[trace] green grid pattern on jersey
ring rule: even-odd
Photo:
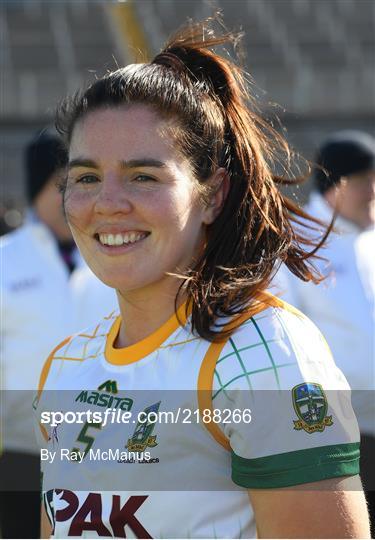
[[[262,332],[258,323],[263,319],[269,316],[263,316],[256,319],[252,317],[241,326],[253,325],[260,341],[244,347],[238,348],[232,336],[228,342],[232,348],[230,352],[219,358],[216,365],[218,365],[223,362],[231,361],[235,358],[240,369],[239,374],[227,381],[223,381],[217,366],[214,372],[214,376],[219,384],[220,388],[213,393],[212,397],[213,401],[223,391],[229,399],[229,397],[226,393],[226,389],[235,381],[242,378],[246,379],[250,392],[254,389],[251,382],[251,377],[256,374],[269,371],[273,372],[277,388],[281,389],[279,377],[279,370],[296,364],[296,362],[290,362],[279,364],[278,365],[271,352],[270,344],[276,342],[282,342],[283,338],[275,339],[271,339],[267,340]],[[250,349],[255,349],[261,347],[266,353],[266,357],[269,363],[262,368],[248,371],[240,354]]]

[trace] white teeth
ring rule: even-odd
[[[123,239],[121,234],[116,234],[115,237],[115,242],[114,240],[115,245],[122,245],[123,243]]]
[[[147,233],[131,232],[129,233],[117,233],[116,235],[103,233],[99,234],[99,240],[101,244],[113,246],[120,246],[126,244],[134,243],[146,237]]]

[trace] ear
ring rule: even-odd
[[[212,224],[218,216],[222,210],[230,188],[230,180],[228,172],[225,168],[219,168],[211,177],[208,181],[213,186],[213,194],[212,192],[211,200],[204,210],[203,223],[207,225]]]

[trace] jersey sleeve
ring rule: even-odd
[[[230,444],[232,464],[232,478],[235,483],[245,488],[278,488],[313,482],[329,478],[357,474],[359,470],[359,434],[357,422],[351,406],[350,389],[344,376],[335,364],[325,339],[311,321],[294,309],[269,308],[245,322],[229,340],[220,355],[215,368],[212,400],[213,408],[230,410],[229,421],[220,425]]]
[[[56,393],[50,385],[48,378],[52,363],[56,354],[72,339],[68,337],[53,349],[45,362],[40,375],[38,387],[38,390],[33,401],[34,425],[34,431],[38,447],[40,448],[41,456],[42,457],[43,451],[47,451],[48,444],[51,440],[51,435],[53,435],[49,426],[49,420],[48,415],[50,411],[57,410],[55,402]],[[41,468],[43,473],[44,460],[41,459]]]

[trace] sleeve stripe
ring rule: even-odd
[[[37,395],[38,401],[42,392],[49,372],[52,362],[55,357],[56,352],[66,344],[71,338],[70,336],[63,341],[56,347],[54,348],[48,357],[42,369],[39,381],[39,382]]]
[[[213,409],[212,398],[213,378],[217,360],[226,343],[225,341],[220,343],[212,343],[209,347],[201,365],[198,380],[198,401],[200,413],[202,417],[204,409]],[[226,450],[230,451],[230,445],[228,440],[217,424],[213,422],[209,423],[204,423],[204,425],[216,441],[223,446]]]
[[[331,445],[284,453],[276,455],[250,459],[243,458],[237,455],[232,450],[232,478],[235,483],[245,488],[280,488],[318,481],[335,477],[355,475],[359,473],[359,443],[346,443],[344,444]]]
[[[221,342],[214,342],[210,345],[202,362],[198,378],[198,402],[201,415],[203,414],[204,409],[208,409],[213,410],[212,396],[213,392],[213,382],[216,365],[222,351],[228,340]],[[264,292],[259,294],[258,302],[253,308],[237,317],[236,317],[226,325],[225,330],[232,328],[248,320],[252,317],[268,308],[270,306],[278,306],[280,301],[268,293]],[[229,441],[219,427],[214,421],[209,423],[204,423],[204,425],[217,442],[223,446],[227,451],[231,449]]]

